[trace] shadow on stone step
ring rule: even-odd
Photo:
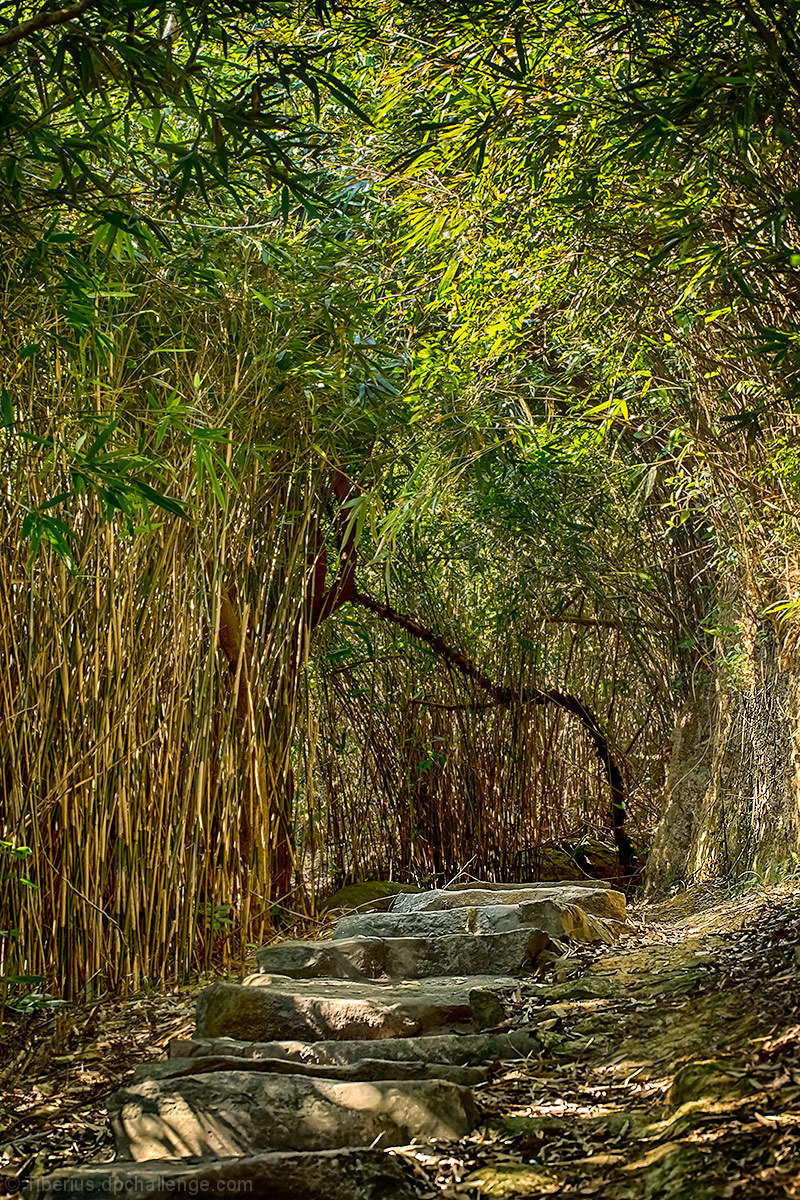
[[[140,1064],[134,1072],[134,1084],[149,1079],[175,1079],[196,1074],[206,1074],[217,1071],[245,1070],[278,1075],[303,1075],[308,1077],[343,1082],[361,1082],[377,1080],[389,1080],[400,1081],[426,1079],[439,1079],[465,1086],[474,1086],[488,1079],[489,1070],[479,1067],[464,1067],[420,1061],[392,1061],[378,1058],[379,1048],[376,1047],[376,1057],[362,1059],[353,1063],[342,1065],[300,1063],[278,1058],[266,1058],[247,1060],[231,1055],[173,1058]]]
[[[173,1200],[179,1196],[219,1198],[235,1196],[245,1200],[414,1200],[415,1195],[401,1166],[393,1157],[377,1150],[356,1150],[305,1154],[287,1153],[255,1154],[229,1159],[200,1161],[94,1164],[80,1168],[69,1168],[31,1182],[23,1194],[23,1200],[57,1200],[61,1197],[89,1200],[107,1200],[111,1197],[148,1197],[152,1200]]]
[[[281,1059],[301,1070],[304,1066],[317,1065],[358,1066],[363,1060],[377,1057],[399,1063],[447,1064],[455,1066],[478,1066],[488,1062],[521,1060],[538,1055],[542,1048],[542,1040],[537,1030],[527,1028],[492,1034],[430,1034],[423,1037],[388,1039],[377,1045],[373,1041],[351,1040],[318,1041],[313,1043],[297,1041],[275,1041],[263,1042],[241,1041],[225,1037],[213,1038],[173,1039],[168,1048],[170,1059],[214,1055],[235,1057],[239,1060]]]
[[[172,1080],[147,1080],[116,1092],[106,1100],[118,1158],[138,1161],[192,1157],[225,1157],[272,1151],[313,1151],[352,1147],[387,1147],[407,1144],[414,1139],[455,1141],[469,1133],[477,1123],[478,1113],[470,1090],[442,1080],[407,1081],[335,1082],[295,1075],[273,1076],[254,1071],[240,1070],[190,1076]]]

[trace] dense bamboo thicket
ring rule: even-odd
[[[315,492],[308,477],[267,474],[257,460],[235,488],[224,480],[221,500],[187,521],[170,516],[133,538],[87,500],[77,517],[77,556],[72,570],[48,548],[29,566],[19,536],[20,508],[8,527],[2,572],[3,835],[31,847],[35,888],[20,887],[15,874],[4,880],[3,920],[21,932],[6,948],[6,973],[44,974],[69,996],[139,986],[240,958],[282,918],[347,878],[441,879],[464,870],[521,879],[536,876],[543,842],[609,836],[607,784],[588,743],[565,715],[532,707],[503,712],[405,642],[352,609],[320,637],[322,654],[305,687],[298,682],[308,645],[298,644],[312,558]],[[668,710],[615,685],[627,672],[619,634],[601,628],[579,636],[540,629],[548,669],[574,679],[598,705],[620,709],[615,745],[625,735],[633,821],[641,844],[651,824],[662,767],[657,751]],[[176,461],[172,489],[181,496],[193,492],[196,462]],[[502,651],[490,662],[499,679],[508,675]],[[36,449],[20,468],[33,479]],[[295,571],[294,602],[285,579]],[[362,661],[350,663],[356,643]]]
[[[185,290],[134,277],[129,282],[136,304],[125,305],[124,344],[97,356],[88,389],[75,358],[56,349],[47,369],[37,352],[16,369],[20,419],[40,435],[8,444],[6,470],[11,480],[0,570],[3,838],[31,848],[31,861],[3,876],[0,924],[19,933],[3,943],[5,975],[41,975],[63,995],[88,995],[178,977],[242,956],[287,914],[298,913],[344,878],[440,879],[464,869],[522,879],[537,874],[539,847],[553,840],[609,835],[607,784],[589,744],[566,715],[533,706],[503,711],[438,664],[435,655],[350,604],[314,633],[315,592],[335,591],[341,520],[331,513],[330,473],[317,439],[334,434],[292,379],[284,385],[263,345],[287,339],[270,308],[252,306],[246,291],[188,309]],[[424,601],[426,620],[479,657],[498,681],[558,678],[614,719],[613,739],[627,765],[633,822],[643,843],[664,767],[656,752],[671,714],[668,691],[630,686],[639,669],[640,643],[597,611],[542,624],[504,612],[477,640],[462,636],[475,623],[491,578],[483,570],[472,584],[432,571],[441,593]],[[120,467],[110,409],[140,449],[142,469],[158,462],[162,503],[147,503],[147,490],[114,511],[115,471]],[[69,493],[70,528],[48,521],[48,498],[91,471],[97,488]],[[57,342],[60,315],[44,304],[37,314],[41,341]],[[30,513],[38,514],[36,555],[22,533]],[[396,602],[413,610],[420,598],[406,593]]]
[[[288,6],[276,0],[188,0],[175,15],[140,0],[94,0],[75,9],[0,14],[0,473],[0,1000],[16,1002],[40,984],[68,997],[139,987],[229,962],[342,882],[371,876],[440,881],[461,872],[520,879],[536,876],[552,846],[614,839],[621,873],[630,884],[665,808],[676,817],[662,825],[652,877],[666,884],[720,868],[735,873],[793,853],[800,833],[794,765],[800,509],[800,200],[799,5],[570,0],[421,6],[410,0]],[[775,852],[758,849],[772,822]]]
[[[298,675],[308,646],[304,623],[309,564],[318,550],[311,534],[316,484],[290,402],[282,412],[251,344],[234,333],[247,308],[244,298],[188,310],[187,296],[152,281],[133,287],[140,311],[127,307],[124,346],[97,364],[88,388],[73,357],[56,352],[52,371],[35,358],[19,372],[28,410],[17,415],[39,431],[40,440],[20,440],[6,451],[5,471],[10,480],[0,566],[0,671],[2,838],[31,849],[31,859],[0,879],[0,926],[19,932],[3,944],[3,974],[41,975],[71,996],[177,977],[244,952],[248,942],[262,938],[293,886],[285,833],[291,820],[292,739],[298,704]],[[32,559],[22,526],[77,470],[70,456],[77,442],[88,445],[88,462],[111,497],[119,457],[104,413],[115,408],[146,454],[158,450],[169,509],[139,504],[110,514],[96,492],[71,496],[69,557],[51,542],[61,531],[43,523],[39,553]],[[59,315],[43,307],[39,314],[41,339],[57,337]],[[274,322],[250,316],[248,337],[275,337]],[[160,416],[156,448],[142,416],[142,405]],[[267,397],[272,433],[282,426],[281,447],[264,441]],[[249,445],[234,463],[233,436]],[[173,317],[167,339],[159,326],[167,311]],[[149,357],[146,390],[139,367]],[[75,420],[76,401],[86,410]]]

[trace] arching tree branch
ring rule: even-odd
[[[627,878],[632,874],[635,858],[633,847],[625,829],[626,810],[624,776],[611,752],[607,737],[594,713],[575,696],[552,689],[525,688],[517,691],[498,685],[469,658],[415,618],[399,612],[387,604],[359,591],[354,587],[349,598],[355,603],[406,631],[427,644],[462,674],[474,682],[500,705],[510,707],[528,704],[551,704],[571,714],[580,722],[590,739],[608,780],[611,794],[611,822],[621,870]]]
[[[325,588],[328,562],[322,539],[313,565],[306,605],[306,618],[311,631],[346,602],[352,602],[397,626],[428,645],[463,675],[470,679],[499,705],[510,708],[527,704],[552,705],[576,717],[588,735],[607,778],[611,796],[611,823],[621,871],[625,878],[632,876],[636,855],[625,828],[626,806],[624,775],[611,751],[607,737],[595,713],[576,697],[558,690],[530,687],[518,690],[500,686],[464,654],[418,620],[357,589],[355,578],[357,564],[356,523],[352,519],[351,502],[360,493],[342,471],[335,468],[331,478],[331,487],[336,504],[335,522],[340,541],[338,573],[333,582]]]

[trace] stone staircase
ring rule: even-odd
[[[196,1036],[170,1043],[168,1059],[139,1066],[131,1083],[106,1101],[118,1158],[113,1162],[66,1169],[30,1182],[25,1193],[32,1200],[51,1195],[220,1195],[235,1192],[276,1200],[411,1200],[415,1193],[400,1162],[385,1150],[412,1143],[457,1141],[481,1121],[472,1088],[487,1081],[491,1064],[540,1053],[535,1029],[501,1030],[505,1012],[502,1000],[553,946],[570,942],[611,942],[626,928],[625,896],[603,884],[523,885],[480,884],[397,896],[390,911],[342,917],[329,941],[283,942],[259,951],[257,972],[239,984],[218,982],[205,989],[198,998]]]

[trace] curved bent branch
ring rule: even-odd
[[[542,705],[551,704],[576,717],[588,735],[608,779],[611,796],[611,821],[620,867],[624,876],[628,877],[632,874],[635,858],[633,846],[625,830],[625,788],[623,774],[610,749],[609,743],[596,715],[578,697],[552,689],[526,688],[518,692],[498,685],[471,660],[413,617],[400,613],[389,605],[352,587],[347,598],[376,615],[402,628],[431,647],[448,662],[505,708],[530,704]]]
[[[626,880],[632,876],[635,863],[634,849],[625,829],[626,806],[625,785],[622,770],[613,755],[606,735],[596,714],[575,696],[552,689],[526,688],[519,691],[498,685],[469,658],[415,618],[395,610],[392,606],[358,590],[355,577],[358,560],[355,522],[350,518],[349,504],[360,492],[340,469],[334,468],[330,482],[332,497],[337,505],[334,520],[339,539],[339,560],[335,580],[325,587],[328,564],[324,543],[320,538],[316,560],[310,565],[309,586],[306,597],[305,619],[311,632],[345,603],[351,602],[396,625],[428,645],[463,675],[470,679],[499,705],[509,708],[530,704],[542,705],[550,704],[576,717],[588,735],[607,778],[611,797],[611,822],[621,873]]]

